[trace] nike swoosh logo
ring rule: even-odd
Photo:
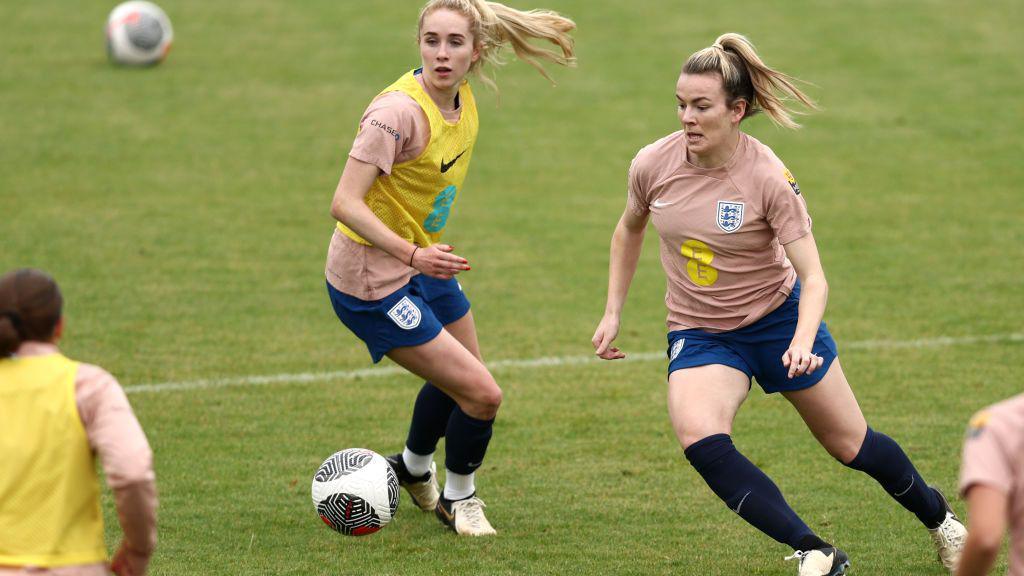
[[[454,519],[454,515],[448,513],[448,512],[442,505],[438,504],[437,509],[445,518],[449,522],[453,522],[455,518]]]
[[[653,207],[658,208],[664,207],[673,204],[672,202],[663,202],[660,200],[656,200],[652,203]]]
[[[892,496],[896,497],[900,497],[906,494],[913,486],[914,482],[914,478],[915,477],[911,476],[911,481],[907,488],[901,492],[897,493]]]
[[[443,173],[447,172],[459,159],[468,149],[468,148],[457,155],[454,159],[449,162],[445,163],[442,157],[442,159],[440,168],[440,172]]]
[[[737,508],[733,511],[738,514],[739,514],[743,503],[744,503],[746,499],[751,493],[751,491],[748,491],[743,497],[737,506]]]

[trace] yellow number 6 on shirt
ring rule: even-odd
[[[712,286],[717,280],[718,276],[718,272],[711,264],[715,256],[714,254],[706,244],[698,240],[691,239],[683,243],[680,250],[681,254],[688,259],[687,266],[687,272],[690,279],[696,284],[700,286]]]

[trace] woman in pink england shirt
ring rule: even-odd
[[[113,376],[97,366],[76,363],[63,356],[56,345],[64,331],[62,295],[53,279],[38,270],[20,269],[0,277],[0,484],[0,576],[102,576],[113,572],[121,576],[144,575],[155,546],[157,494],[150,447],[121,387]],[[98,454],[113,493],[124,538],[108,566],[94,454]]]
[[[592,340],[599,357],[610,360],[626,357],[612,344],[618,334],[621,312],[640,252],[647,223],[651,219],[660,237],[661,259],[668,281],[668,402],[671,421],[687,458],[717,496],[755,528],[794,549],[800,576],[833,576],[844,574],[850,563],[845,553],[820,539],[788,505],[776,485],[736,449],[730,436],[734,417],[749,391],[752,377],[767,393],[780,392],[792,403],[818,441],[844,465],[868,473],[930,530],[944,566],[954,568],[966,532],[940,493],[926,484],[895,440],[869,428],[838,362],[836,345],[822,321],[828,291],[804,200],[794,178],[770,149],[739,129],[742,120],[762,110],[779,126],[796,128],[782,97],[815,107],[788,76],[765,65],[745,37],[724,33],[712,45],[688,57],[677,83],[678,114],[683,129],[642,148],[630,167],[628,203],[612,237],[607,308]]]
[[[964,445],[960,489],[968,504],[968,518],[971,529],[956,576],[982,576],[989,573],[1001,548],[1006,531],[1010,531],[1009,562],[1008,576],[1024,576],[1024,393],[998,403],[979,412],[972,418]]]

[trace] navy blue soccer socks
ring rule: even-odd
[[[737,451],[730,436],[726,434],[716,434],[702,439],[685,449],[686,457],[716,495],[732,510],[757,529],[779,542],[786,544],[796,550],[806,549],[823,543],[789,506],[774,482],[757,467]]]
[[[494,419],[482,420],[471,417],[461,410],[453,399],[437,387],[428,382],[422,386],[415,403],[406,446],[414,454],[433,454],[441,437],[446,437],[446,468],[455,473],[465,475],[471,474],[481,465],[492,435]]]
[[[451,415],[456,406],[456,402],[444,392],[429,382],[425,382],[415,401],[412,418],[406,443],[406,447],[415,454],[426,455],[434,453],[439,439],[445,435]]]
[[[866,473],[876,480],[899,504],[916,515],[923,524],[931,530],[944,521],[946,510],[937,493],[926,484],[900,446],[888,436],[874,431],[869,427],[863,443],[857,456],[850,462],[846,466]]]
[[[448,470],[457,474],[466,475],[472,474],[481,465],[492,435],[494,419],[482,420],[471,417],[456,406],[450,416],[446,431],[446,458],[445,465]]]

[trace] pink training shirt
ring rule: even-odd
[[[668,330],[701,328],[711,331],[727,331],[747,326],[769,313],[789,295],[798,277],[782,246],[809,234],[812,225],[802,194],[787,169],[768,147],[742,132],[736,150],[725,166],[703,169],[687,162],[685,135],[680,130],[643,148],[635,157],[629,170],[628,207],[637,216],[649,215],[660,238],[661,261],[667,276]]]
[[[416,159],[427,147],[431,136],[429,121],[417,102],[410,96],[402,92],[389,92],[375,98],[365,111],[360,122],[360,129],[353,143],[349,156],[354,159],[377,166],[385,177],[389,176],[393,165]],[[385,297],[406,284],[417,271],[378,248],[361,244],[352,240],[335,229],[329,248],[325,273],[330,284],[339,291],[363,300],[377,300]],[[462,108],[451,111],[441,111],[445,119],[453,123],[459,120]],[[421,75],[416,77],[422,85]]]
[[[90,445],[99,456],[108,484],[114,493],[116,505],[125,540],[136,550],[152,551],[156,543],[156,517],[157,499],[151,449],[123,391],[115,378],[103,369],[93,365],[81,363],[75,381],[76,404]],[[105,564],[92,564],[46,569],[31,567],[17,568],[0,566],[0,576],[104,576],[110,573]],[[34,356],[58,353],[57,345],[38,342],[25,342],[18,349],[17,356]]]
[[[1010,533],[1009,576],[1024,576],[1024,393],[999,403],[979,412],[973,417],[964,446],[960,485],[961,493],[965,496],[972,486],[983,485],[996,489],[1008,497],[1007,515]]]

